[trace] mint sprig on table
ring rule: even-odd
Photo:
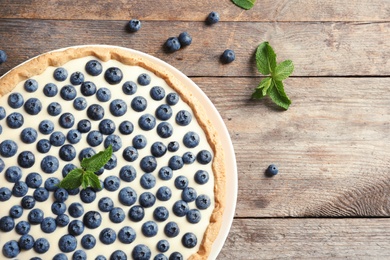
[[[231,0],[234,4],[242,8],[247,10],[251,9],[254,5],[256,1],[257,0]]]
[[[262,42],[258,47],[256,51],[256,63],[258,71],[265,76],[270,75],[263,79],[255,90],[251,97],[255,99],[260,99],[268,95],[274,103],[283,108],[287,110],[291,103],[291,101],[286,94],[284,90],[283,80],[287,79],[292,73],[294,69],[293,61],[289,60],[286,60],[278,64],[277,65],[276,59],[276,55],[274,51],[268,42]]]
[[[104,150],[98,153],[89,158],[84,158],[81,162],[81,168],[76,168],[69,172],[66,176],[58,185],[58,187],[66,189],[75,189],[81,186],[85,189],[85,188],[90,187],[97,189],[102,189],[101,185],[97,175],[94,173],[101,169],[110,159],[112,155],[113,150],[111,145]]]

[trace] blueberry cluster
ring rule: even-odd
[[[189,34],[188,32],[181,32],[178,37],[172,37],[168,38],[164,45],[167,52],[171,52],[171,53],[179,50],[180,48],[185,47],[191,44],[192,42],[192,38]]]
[[[68,72],[65,68],[57,68],[53,74],[54,81],[41,86],[33,79],[26,80],[23,87],[27,94],[42,91],[46,101],[16,92],[7,97],[8,109],[0,105],[0,127],[3,120],[9,129],[19,132],[20,143],[7,134],[0,144],[0,173],[4,173],[5,179],[12,184],[12,190],[5,186],[0,187],[0,202],[9,201],[12,196],[20,198],[20,205],[15,205],[0,218],[0,233],[15,230],[20,237],[18,241],[13,240],[3,243],[2,252],[6,258],[15,258],[21,251],[33,249],[37,254],[45,254],[53,244],[43,237],[35,238],[30,233],[31,225],[38,225],[43,233],[50,234],[61,228],[66,228],[68,232],[57,241],[60,252],[53,259],[67,259],[66,254],[73,252],[72,259],[85,259],[87,250],[93,249],[98,241],[108,246],[117,240],[124,244],[132,244],[137,236],[154,237],[161,231],[168,238],[181,237],[183,247],[192,248],[198,244],[198,238],[191,232],[181,232],[178,223],[169,219],[171,212],[175,217],[184,218],[191,224],[199,223],[203,211],[211,206],[211,198],[205,194],[198,194],[195,188],[190,186],[191,181],[201,186],[209,182],[209,173],[202,169],[182,176],[176,173],[185,166],[196,162],[201,165],[211,164],[212,158],[210,151],[198,148],[202,138],[194,131],[188,131],[178,140],[172,140],[174,127],[187,127],[195,120],[189,110],[173,109],[180,99],[176,92],[167,93],[163,86],[151,86],[152,80],[148,73],[141,73],[135,81],[127,80],[119,67],[111,67],[105,70],[99,60],[91,60],[85,64],[85,71]],[[98,146],[107,147],[112,144],[114,153],[106,165],[94,174],[101,176],[101,185],[105,191],[118,197],[120,203],[116,203],[108,196],[99,196],[100,190],[90,188],[69,190],[58,188],[59,176],[50,174],[58,172],[64,177],[79,165],[80,161],[96,154]],[[98,76],[102,74],[108,86],[121,84],[122,96],[113,98],[109,87],[101,87],[85,78]],[[105,223],[105,226],[128,223],[124,219],[142,223],[141,234],[137,234],[132,225],[124,225],[118,232],[110,227],[102,227],[103,214],[107,215],[111,223]],[[137,244],[130,253],[134,259],[149,259],[152,251],[146,245]],[[170,249],[169,239],[156,241],[157,259],[169,259],[163,254]],[[33,121],[36,125],[26,124],[24,119],[27,115],[33,117],[46,110],[49,117]],[[39,207],[43,201],[50,204],[52,214],[47,217]],[[137,93],[137,88],[149,87],[150,100]],[[111,254],[111,259],[125,259],[125,252],[118,250]],[[158,134],[159,141],[149,143],[147,136],[152,130]],[[172,208],[156,205],[158,201],[164,202],[172,200]],[[85,205],[95,203],[99,211],[85,210]],[[152,114],[148,108],[150,102],[160,102]],[[75,112],[63,110],[66,102],[70,102]],[[101,227],[98,238],[87,232]],[[166,165],[159,165],[159,157],[168,157]],[[17,165],[8,165],[8,158],[16,157]],[[149,210],[153,210],[153,219],[146,219],[145,214]],[[143,190],[135,190],[132,185],[137,180]],[[180,259],[181,253],[173,252],[169,258]],[[70,196],[78,196],[80,202],[69,202]],[[89,147],[77,148],[83,139]],[[181,145],[185,152],[181,155],[177,154]],[[126,119],[133,118],[135,114],[140,116],[132,122]],[[181,193],[181,198],[177,199],[172,193]],[[149,155],[140,156],[145,150],[149,150]],[[79,120],[79,113],[84,113],[84,117]],[[39,171],[30,171],[39,165]],[[24,215],[28,220],[18,221]],[[35,147],[37,152],[25,148]],[[172,182],[175,190],[168,188]],[[98,101],[91,104],[92,97]],[[59,153],[48,153],[53,150]],[[118,168],[118,160],[122,162]]]

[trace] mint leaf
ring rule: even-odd
[[[103,151],[100,152],[89,158],[84,158],[81,163],[81,166],[84,170],[89,171],[96,172],[100,170],[109,160],[111,157],[113,152],[111,144],[108,148]]]
[[[275,103],[279,106],[287,110],[289,107],[291,103],[290,99],[289,99],[284,91],[284,87],[282,82],[280,81],[275,81],[275,87],[271,89],[270,90],[268,93],[270,97],[273,101]]]
[[[251,9],[254,5],[256,1],[257,0],[232,0],[233,3],[238,6],[242,8],[247,10]]]
[[[82,183],[84,170],[76,168],[69,172],[66,176],[58,185],[58,187],[66,189],[75,189],[79,187]]]
[[[289,77],[292,73],[294,69],[294,66],[291,60],[285,60],[277,65],[273,76],[276,81],[281,81]]]
[[[98,177],[94,172],[88,171],[84,173],[83,179],[87,180],[86,181],[87,185],[100,190],[102,188]]]
[[[274,51],[268,42],[262,42],[258,47],[256,51],[256,62],[259,72],[265,75],[271,74],[275,70],[276,64],[276,55]]]

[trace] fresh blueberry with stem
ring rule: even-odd
[[[141,134],[134,136],[132,140],[132,144],[134,148],[138,149],[142,149],[146,147],[147,143],[147,140],[145,136]]]
[[[141,129],[145,131],[149,131],[153,129],[156,125],[156,120],[154,116],[150,114],[145,114],[141,116],[138,121],[138,124]]]
[[[222,63],[227,64],[233,62],[235,59],[235,52],[232,50],[228,49],[224,51],[221,56],[220,59]]]
[[[25,102],[24,107],[25,112],[31,115],[37,115],[42,109],[42,104],[39,99],[35,98],[30,98]]]
[[[36,172],[30,172],[26,177],[25,181],[28,187],[33,188],[38,188],[42,183],[42,178],[40,174]]]
[[[67,129],[72,127],[73,126],[75,122],[75,118],[74,118],[73,114],[66,112],[67,113],[63,113],[59,118],[59,125],[62,127]]]
[[[61,202],[65,202],[68,198],[69,195],[67,190],[63,188],[58,188],[54,193],[54,199],[55,197],[56,201]]]
[[[271,177],[277,175],[278,173],[278,168],[275,164],[271,164],[271,166],[270,164],[266,170],[266,175]]]
[[[188,32],[182,32],[181,34],[180,32],[178,39],[182,47],[184,47],[190,45],[192,42],[192,38],[189,34]]]
[[[180,176],[177,176],[174,182],[174,184],[177,189],[181,189],[182,190],[188,186],[189,181],[187,177],[182,175],[178,175]]]
[[[192,115],[186,110],[180,110],[176,115],[176,116],[175,120],[177,124],[181,126],[185,126],[189,124],[191,124],[190,123],[192,119]]]
[[[141,27],[141,22],[137,19],[132,19],[128,22],[127,27],[128,31],[133,33],[139,31]]]
[[[167,52],[172,53],[179,50],[181,47],[181,45],[179,39],[176,37],[169,37],[166,41],[164,45],[165,49]]]
[[[218,23],[220,19],[220,17],[218,13],[214,11],[210,12],[206,19],[206,24],[210,25]]]

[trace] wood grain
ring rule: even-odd
[[[233,224],[230,234],[221,253],[217,259],[319,259],[390,259],[389,228],[390,220],[373,218],[361,219],[306,219],[236,219]]]
[[[205,91],[220,112],[226,124],[233,142],[238,163],[239,183],[238,201],[236,213],[237,217],[269,217],[348,216],[390,216],[390,150],[388,146],[390,139],[390,95],[386,94],[390,83],[390,78],[292,78],[285,81],[285,89],[293,103],[288,111],[280,111],[268,99],[260,100],[250,100],[250,96],[260,79],[256,78],[194,78],[193,80]],[[264,177],[264,171],[271,162],[279,165],[280,174],[272,178]]]
[[[390,23],[320,23],[306,22],[278,23],[246,22],[236,23],[230,22],[220,23],[213,27],[207,26],[200,22],[146,22],[142,30],[134,34],[126,33],[124,21],[72,21],[3,19],[0,28],[0,47],[8,53],[9,59],[5,66],[0,66],[0,76],[9,69],[29,58],[51,50],[75,45],[90,44],[102,44],[117,45],[142,51],[162,59],[179,69],[189,76],[208,76],[212,77],[227,76],[259,76],[255,64],[254,53],[259,43],[269,40],[278,55],[278,61],[289,59],[293,60],[295,67],[294,76],[390,76]],[[165,53],[162,46],[168,37],[177,35],[181,32],[186,30],[193,36],[193,42],[190,46],[172,54]],[[219,58],[223,51],[228,48],[233,49],[236,53],[236,59],[232,64],[224,65],[219,62]]]
[[[206,0],[188,1],[175,0],[145,1],[139,0],[127,1],[123,0],[112,2],[105,0],[96,0],[92,2],[87,0],[49,1],[30,0],[26,1],[2,0],[0,4],[0,18],[54,19],[89,20],[128,20],[132,18],[136,18],[147,21],[153,20],[186,21],[204,21],[210,11],[216,11],[220,13],[222,21],[339,21],[389,21],[390,9],[388,2],[381,0],[362,1],[358,0],[343,1],[331,0],[267,0],[257,1],[255,5],[251,10],[247,11],[237,7],[229,0],[222,0],[211,2]]]

